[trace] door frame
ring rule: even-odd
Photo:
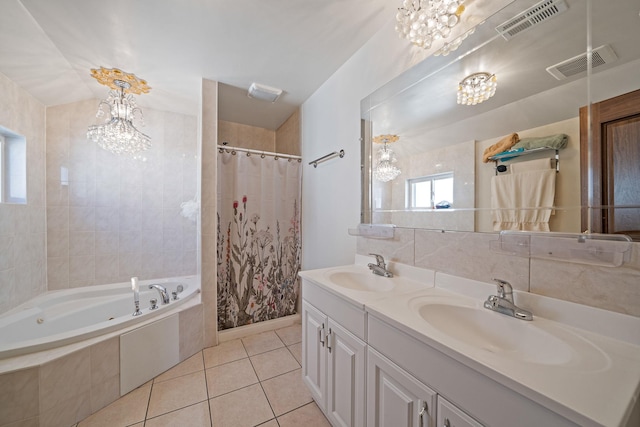
[[[603,198],[608,196],[608,189],[603,187],[603,172],[607,171],[606,159],[603,155],[604,145],[604,126],[608,123],[635,116],[640,114],[640,89],[602,101],[591,104],[590,108],[592,147],[589,151],[589,106],[580,107],[580,168],[581,190],[581,230],[589,230],[593,233],[600,233],[604,232],[603,223],[603,217],[606,213],[591,216],[591,224],[589,224],[588,207],[603,205]],[[589,185],[590,181],[593,188],[593,204],[589,204]],[[589,165],[589,152],[591,152],[591,165]]]

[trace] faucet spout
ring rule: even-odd
[[[506,281],[499,279],[494,279],[497,283],[497,291],[498,295],[491,295],[484,303],[484,308],[519,319],[529,321],[533,319],[532,313],[516,306],[513,299],[513,293],[512,286]]]
[[[150,286],[149,284],[149,289],[156,289],[159,293],[161,297],[162,304],[168,304],[170,300],[169,294],[167,290],[164,286],[157,284],[151,284]]]
[[[368,267],[372,272],[374,274],[389,278],[393,277],[393,273],[386,269],[386,264],[382,255],[372,253],[368,255],[373,255],[376,259],[376,264],[370,263],[369,262]]]

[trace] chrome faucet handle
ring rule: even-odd
[[[513,290],[511,284],[507,281],[496,278],[492,279],[497,283],[498,297],[513,302]]]
[[[382,255],[373,253],[369,253],[369,255],[374,256],[376,260],[377,265],[380,267],[385,268],[386,266],[384,259],[384,258]]]

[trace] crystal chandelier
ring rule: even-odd
[[[484,72],[479,72],[465,77],[459,84],[457,94],[457,103],[463,105],[476,105],[492,97],[495,93],[497,85],[497,80],[495,75]]]
[[[389,143],[395,142],[400,138],[396,135],[380,135],[373,138],[373,143],[381,143],[383,144],[382,148],[378,151],[378,159],[374,167],[373,175],[376,180],[383,182],[388,182],[394,180],[401,172],[401,170],[393,164],[397,162],[394,152],[388,147]]]
[[[397,23],[395,28],[401,37],[407,39],[412,43],[420,47],[427,49],[431,48],[433,41],[448,37],[453,27],[459,22],[461,14],[464,12],[464,0],[404,0],[396,16]]]
[[[133,74],[124,72],[116,68],[108,69],[102,67],[98,69],[91,69],[92,76],[100,83],[107,86],[111,89],[106,100],[100,102],[96,117],[101,118],[105,116],[105,109],[108,108],[108,116],[103,124],[94,125],[89,127],[87,133],[87,138],[98,144],[101,148],[116,154],[127,154],[137,157],[138,153],[151,147],[150,137],[139,131],[134,124],[134,121],[144,127],[142,111],[136,104],[132,94],[148,93],[150,89],[145,80],[140,79]]]

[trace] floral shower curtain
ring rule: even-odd
[[[295,313],[299,289],[298,273],[301,264],[300,207],[301,177],[301,164],[297,160],[239,152],[233,154],[225,152],[218,153],[218,189],[217,270],[218,304],[218,329],[221,330],[277,318]]]

